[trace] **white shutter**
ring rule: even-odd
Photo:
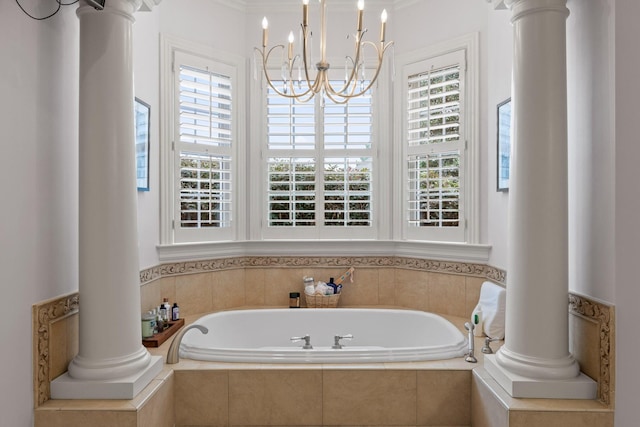
[[[174,229],[175,241],[192,241],[225,240],[230,238],[233,221],[234,161],[233,88],[235,72],[233,67],[196,56],[177,52],[175,62],[176,131],[174,153],[176,200]]]
[[[374,167],[372,126],[372,94],[368,93],[362,97],[352,99],[346,104],[336,104],[327,99],[322,104],[320,95],[306,103],[279,96],[269,87],[266,92],[266,152],[263,157],[266,167],[267,182],[266,211],[266,226],[262,236],[270,238],[335,238],[370,237],[374,234],[373,225],[372,185]]]
[[[462,179],[465,149],[464,142],[464,52],[460,51],[412,64],[407,68],[405,77],[406,105],[405,166],[407,186],[405,190],[406,221],[405,236],[414,239],[460,241],[464,239],[464,213],[462,204],[464,188]]]

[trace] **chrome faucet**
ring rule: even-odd
[[[501,340],[497,338],[493,338],[487,337],[485,339],[484,345],[481,350],[483,354],[492,354],[493,352],[492,348],[490,347],[490,343],[495,341],[499,341]]]
[[[468,349],[469,351],[465,357],[465,361],[472,363],[477,363],[477,359],[474,355],[474,336],[473,332],[475,325],[470,322],[466,322],[464,325],[468,332],[468,339],[469,345]]]
[[[353,335],[351,334],[347,334],[343,335],[335,335],[334,338],[334,344],[331,349],[341,349],[344,347],[340,344],[340,340],[344,339],[349,340],[353,339]]]
[[[198,329],[204,334],[208,334],[208,329],[204,326],[196,324],[192,324],[185,327],[177,333],[172,342],[167,353],[166,362],[168,364],[174,364],[179,362],[179,349],[181,341],[185,333],[194,328]]]
[[[302,349],[311,349],[313,348],[310,341],[311,339],[310,335],[306,334],[306,335],[299,337],[292,337],[289,339],[293,342],[302,341],[304,339],[305,343],[302,347]]]

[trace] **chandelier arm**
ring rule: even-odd
[[[370,89],[377,79],[381,70],[384,58],[384,54],[389,47],[393,45],[393,42],[390,42],[380,48],[374,43],[369,41],[365,41],[361,44],[369,44],[375,49],[378,57],[378,63],[373,76],[370,80],[366,87],[356,93],[355,90],[356,84],[353,85],[353,90],[348,94],[340,94],[347,86],[346,84],[341,92],[336,92],[331,85],[327,83],[327,96],[335,102],[337,101],[332,97],[335,96],[345,100],[338,103],[345,103],[352,98],[361,96]],[[349,84],[353,83],[350,79]]]
[[[357,37],[356,49],[354,57],[352,60],[353,66],[351,67],[351,71],[349,77],[345,82],[341,89],[337,91],[327,83],[331,92],[335,95],[342,97],[345,95],[339,95],[346,91],[349,87],[353,85],[351,92],[352,95],[355,90],[357,83],[357,77],[358,65],[360,58],[361,54],[362,42],[360,41],[362,36],[361,31],[358,31]]]
[[[255,48],[255,50],[259,52],[262,58],[262,62],[263,74],[268,85],[273,90],[280,96],[288,98],[299,98],[307,95],[311,90],[309,89],[301,93],[296,94],[293,90],[293,87],[291,87],[293,93],[289,94],[283,92],[274,86],[268,74],[268,68],[267,63],[270,56],[275,49],[280,48],[284,49],[284,45],[280,44],[273,47],[267,51],[263,48],[262,50]],[[313,96],[312,94],[309,99]],[[292,86],[292,83],[289,84]]]

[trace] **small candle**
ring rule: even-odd
[[[309,0],[303,0],[303,26],[305,26],[306,27],[308,23],[308,4]]]
[[[362,31],[363,19],[364,0],[358,0],[357,6],[358,8],[357,28],[357,31]]]
[[[288,58],[290,61],[293,57],[293,48],[294,36],[292,31],[290,31],[288,38],[289,45],[288,46]]]
[[[267,46],[268,36],[268,21],[266,17],[267,16],[265,16],[262,21],[263,35],[263,47],[265,47]]]
[[[387,14],[386,9],[383,9],[382,13],[381,14],[381,37],[380,35],[381,42],[384,42],[385,40],[385,32],[386,28]]]

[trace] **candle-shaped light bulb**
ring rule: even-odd
[[[362,31],[363,19],[364,0],[358,0],[357,6],[358,8],[357,28],[357,31]]]
[[[305,28],[308,24],[308,6],[309,0],[303,0],[303,26],[305,26]]]
[[[386,9],[383,9],[383,10],[381,14],[381,32],[380,41],[383,42],[385,41],[385,34],[387,18],[387,14]]]
[[[290,31],[288,38],[289,45],[288,46],[288,58],[290,61],[293,57],[293,48],[294,36],[292,31]]]
[[[267,46],[268,36],[268,21],[266,17],[267,16],[265,16],[262,21],[263,35],[263,47],[265,47]]]

